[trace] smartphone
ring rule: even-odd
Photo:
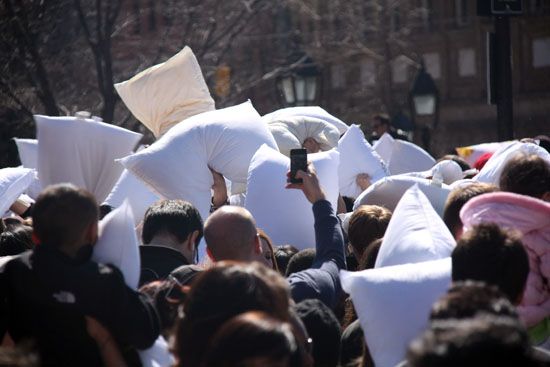
[[[302,179],[295,178],[296,172],[300,170],[307,172],[307,149],[292,149],[290,152],[290,172],[291,170],[290,181],[292,183],[302,183]]]

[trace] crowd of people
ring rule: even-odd
[[[332,207],[319,180],[313,163],[297,174],[302,183],[287,183],[287,190],[300,190],[311,205],[314,218],[315,247],[298,251],[294,244],[273,243],[268,234],[258,228],[252,214],[242,206],[228,205],[224,180],[215,180],[212,214],[205,219],[191,203],[183,200],[159,200],[148,208],[139,226],[141,268],[138,291],[128,286],[119,267],[90,260],[99,235],[98,220],[114,208],[99,206],[91,192],[71,184],[59,184],[46,187],[29,207],[18,200],[11,205],[12,213],[1,220],[0,328],[3,338],[0,356],[1,366],[131,366],[148,365],[139,352],[152,347],[160,337],[168,341],[164,348],[174,366],[185,367],[222,366],[378,366],[376,352],[361,319],[364,314],[344,290],[341,281],[341,270],[367,273],[378,267],[377,256],[385,248],[384,236],[392,219],[392,210],[380,205],[360,205],[353,211],[344,199],[341,208]],[[427,325],[409,344],[404,356],[395,351],[401,366],[421,367],[442,366],[481,366],[496,365],[537,366],[550,365],[550,290],[550,160],[547,156],[517,154],[503,162],[498,185],[470,181],[455,187],[447,197],[442,218],[456,244],[450,255],[452,264],[451,281],[445,294],[432,305]],[[363,191],[369,188],[368,176],[361,174],[356,178]],[[458,156],[446,156],[468,171],[471,167]],[[199,260],[199,249],[205,242],[207,257]]]

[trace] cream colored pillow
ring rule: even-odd
[[[125,104],[135,117],[149,129],[158,138],[176,124],[192,116],[215,109],[214,102],[210,94],[199,65],[191,49],[187,46],[165,62],[151,67],[141,72],[125,82],[115,84],[115,88]]]

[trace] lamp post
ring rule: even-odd
[[[412,117],[416,127],[421,130],[421,143],[426,150],[430,150],[431,131],[437,127],[439,115],[439,91],[432,77],[426,70],[422,62],[409,91],[409,103],[412,113]]]
[[[306,57],[303,62],[291,67],[289,71],[279,76],[276,81],[279,96],[282,96],[282,103],[286,106],[300,106],[313,105],[317,101],[319,93],[319,78],[321,74],[317,66],[310,57]]]

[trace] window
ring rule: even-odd
[[[441,71],[440,56],[438,53],[434,52],[435,53],[429,53],[423,54],[423,59],[427,72],[435,79],[440,79],[441,75]]]
[[[338,64],[331,66],[331,84],[333,88],[341,88],[345,87],[346,82],[345,77],[345,70],[343,66],[339,64]]]
[[[467,0],[455,0],[455,19],[457,26],[463,26],[467,24],[468,22],[468,17]]]
[[[458,57],[458,72],[459,76],[463,77],[476,76],[476,56],[474,48],[464,48],[459,50]]]
[[[539,68],[546,67],[550,66],[550,36],[545,38],[537,38],[532,41],[532,46],[533,68]]]
[[[390,31],[393,32],[397,32],[399,31],[401,26],[400,11],[399,7],[395,7],[391,9],[390,22]]]
[[[403,83],[407,82],[408,76],[408,63],[401,57],[397,57],[392,63],[392,81],[395,83]]]
[[[421,11],[422,23],[425,30],[431,30],[433,25],[433,7],[432,0],[421,0],[420,7],[421,7]]]
[[[361,64],[360,71],[361,85],[364,86],[371,87],[369,86],[374,86],[376,83],[376,66],[374,61],[372,60],[366,60]]]

